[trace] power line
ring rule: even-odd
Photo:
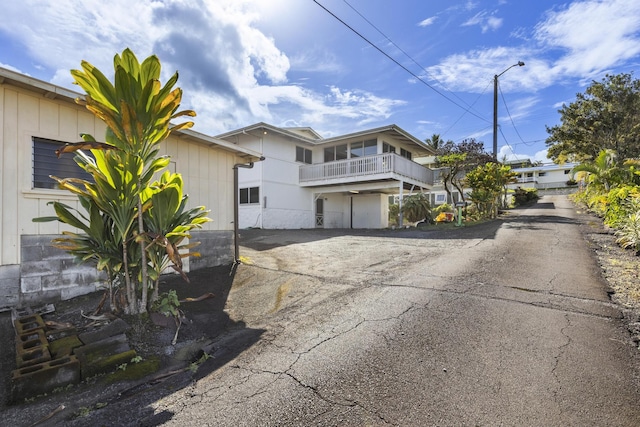
[[[477,100],[472,104],[470,105],[464,100],[455,93],[450,90],[441,82],[435,77],[423,66],[415,60],[415,59],[399,46],[396,43],[374,24],[360,12],[346,0],[342,1],[347,5],[357,14],[376,30],[380,34],[389,42],[409,59],[416,65],[426,73],[428,77],[437,82],[442,88],[455,97],[464,104],[470,109],[471,109]],[[466,114],[467,110],[463,115]]]
[[[528,145],[524,140],[520,134],[511,115],[503,93],[500,86],[499,87],[499,91],[504,105],[510,120],[515,131],[517,135],[521,142],[528,146]]]
[[[443,132],[442,135],[444,135],[450,131],[467,113],[470,110],[465,110],[456,121]],[[483,90],[478,96],[474,102],[468,108],[472,108],[485,93],[489,86],[490,86],[491,82],[489,82],[485,88]]]
[[[395,59],[348,24],[324,6],[317,0],[313,0],[314,2],[341,23],[361,38],[366,42],[408,73],[435,92],[453,104],[474,116],[484,121],[489,122],[487,119],[467,109],[435,88],[419,76],[410,70]]]

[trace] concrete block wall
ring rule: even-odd
[[[105,283],[106,275],[98,272],[94,266],[87,264],[77,264],[69,254],[52,246],[51,241],[58,235],[22,235],[21,240],[21,264],[0,266],[0,312],[14,308],[64,300],[94,292]],[[193,231],[191,240],[202,242],[194,251],[201,252],[202,257],[191,257],[187,263],[189,271],[233,263],[233,231]]]
[[[191,232],[191,242],[200,242],[200,245],[194,248],[193,251],[201,253],[201,257],[189,257],[189,270],[192,271],[203,268],[212,267],[233,263],[234,250],[233,231],[206,231],[198,230]]]
[[[20,295],[20,304],[25,305],[69,299],[96,291],[99,285],[103,283],[105,278],[104,274],[99,274],[94,266],[87,264],[77,264],[72,257],[64,251],[52,246],[51,241],[58,235],[21,235]]]
[[[13,265],[4,265],[0,266],[0,311],[4,311],[13,307],[18,306],[20,295],[20,265],[15,264]]]

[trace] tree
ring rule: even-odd
[[[593,82],[586,90],[584,94],[578,93],[575,101],[568,105],[564,105],[559,111],[562,124],[547,128],[549,136],[546,141],[548,149],[548,157],[557,162],[572,161],[581,161],[596,158],[601,150],[610,149],[617,151],[620,160],[640,157],[640,80],[633,79],[631,74],[621,74],[617,75],[608,75],[600,82]]]
[[[481,216],[485,218],[494,218],[498,210],[499,200],[503,187],[509,181],[510,168],[497,163],[490,162],[477,167],[466,175],[465,180],[466,186],[472,189],[469,198],[476,207]]]
[[[163,269],[169,265],[183,275],[181,258],[191,254],[179,252],[190,249],[193,245],[180,245],[189,235],[189,231],[208,221],[204,207],[187,209],[181,175],[165,171],[170,158],[158,156],[158,145],[174,130],[191,127],[193,123],[189,121],[172,126],[170,121],[181,116],[196,116],[192,110],[177,111],[182,97],[182,90],[174,87],[178,78],[177,72],[162,86],[159,80],[161,67],[157,56],[147,57],[141,64],[128,48],[114,58],[115,80],[113,85],[98,68],[85,61],[81,62],[82,70],[71,70],[76,83],[86,91],[85,100],[77,100],[107,125],[104,144],[88,134],[82,134],[83,142],[65,145],[57,154],[75,153],[74,161],[90,175],[93,181],[53,176],[61,189],[66,189],[77,196],[83,211],[74,210],[59,202],[52,202],[56,216],[34,219],[38,221],[57,220],[78,228],[82,233],[67,232],[64,237],[53,240],[55,245],[70,252],[81,262],[94,262],[99,270],[107,271],[112,310],[119,304],[127,314],[145,313],[150,305],[148,290],[153,289],[152,300],[157,297],[158,278]],[[124,288],[117,300],[112,291]],[[82,150],[91,150],[92,157],[87,154]],[[164,171],[159,178],[154,180],[155,175]]]
[[[477,167],[493,160],[492,156],[484,150],[484,144],[473,139],[467,139],[456,145],[453,141],[447,141],[441,148],[440,154],[436,158],[436,165],[441,168],[440,173],[446,191],[448,195],[449,201],[453,201],[452,196],[452,188],[456,188],[464,201],[464,188],[463,179],[467,172]]]
[[[438,154],[443,146],[444,146],[445,142],[440,136],[439,134],[433,134],[431,137],[426,139],[425,142],[428,146],[432,148],[436,154]]]
[[[582,172],[586,174],[589,185],[594,189],[603,192],[608,192],[611,187],[622,180],[622,171],[617,165],[617,154],[614,150],[608,149],[603,149],[598,154],[594,160],[587,160],[573,168],[572,173],[577,173]]]

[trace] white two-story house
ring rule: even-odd
[[[391,125],[330,138],[323,138],[311,128],[280,128],[264,123],[258,123],[253,125],[222,134],[218,138],[262,154],[265,160],[239,171],[239,228],[289,229],[312,228],[384,228],[388,226],[389,196],[396,195],[401,200],[406,195],[429,191],[433,183],[434,173],[411,159],[434,154],[432,150],[423,142],[395,125]]]
[[[522,165],[523,167],[511,168],[516,175],[517,183],[509,185],[512,188],[518,187],[527,188],[535,188],[539,190],[562,189],[570,187],[568,183],[572,178],[571,171],[578,164],[574,163],[557,164],[551,163],[552,164],[532,165]]]

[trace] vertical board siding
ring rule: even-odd
[[[65,231],[78,231],[60,222],[34,223],[31,218],[42,216],[54,216],[54,211],[49,201],[60,201],[74,208],[79,208],[77,198],[56,191],[32,190],[32,137],[36,136],[66,142],[78,142],[82,133],[92,134],[99,142],[104,140],[106,126],[83,107],[61,99],[50,99],[25,89],[0,84],[0,174],[0,200],[2,207],[0,214],[0,265],[20,264],[20,235],[58,235]],[[161,155],[169,155],[175,164],[175,171],[182,174],[185,182],[185,191],[189,196],[189,207],[202,206],[211,211],[209,215],[214,221],[203,225],[203,231],[223,230],[228,231],[233,229],[233,164],[243,161],[234,153],[187,138],[171,134],[169,138],[160,145]]]
[[[2,236],[0,243],[2,258],[2,265],[19,263],[17,231],[17,210],[5,208],[17,206],[18,198],[18,186],[16,180],[18,176],[18,134],[19,98],[17,92],[5,89],[4,103],[5,101],[2,149],[2,166],[3,184],[1,198],[1,203],[3,207],[2,223],[0,229]]]

